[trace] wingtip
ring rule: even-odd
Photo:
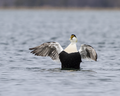
[[[96,56],[95,61],[97,61],[98,56],[96,52]]]
[[[97,57],[93,57],[95,58],[90,58],[93,59],[95,61],[97,61]]]
[[[29,50],[33,50],[35,48],[29,48]]]

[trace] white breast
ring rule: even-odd
[[[69,46],[63,50],[66,52],[69,53],[78,52],[77,49],[76,44],[71,44],[73,43],[69,44]]]

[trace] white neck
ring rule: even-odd
[[[77,51],[76,42],[71,42],[67,48],[66,47],[64,51],[68,53],[79,52]]]

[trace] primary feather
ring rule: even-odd
[[[80,52],[82,59],[87,59],[85,58],[91,59],[95,61],[97,61],[97,54],[93,47],[89,45],[84,44],[82,45],[81,46],[79,52]]]
[[[46,42],[48,43],[44,43],[39,46],[33,48],[29,48],[29,50],[34,50],[30,53],[32,53],[38,56],[49,56],[52,58],[50,59],[57,60],[59,59],[59,53],[63,50],[60,44],[56,42]]]

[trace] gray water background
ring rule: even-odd
[[[120,11],[102,10],[93,10],[95,11],[89,10],[0,10],[0,96],[120,96]],[[79,50],[81,44],[88,44],[94,47],[98,55],[98,62],[84,61],[80,64],[82,69],[80,71],[66,70],[60,70],[61,64],[53,62],[49,57],[43,57],[35,56],[29,52],[28,48],[37,46],[45,42],[51,41],[55,41],[60,43],[63,48],[64,48],[70,43],[69,39],[71,34],[75,34],[78,39],[77,45]]]

